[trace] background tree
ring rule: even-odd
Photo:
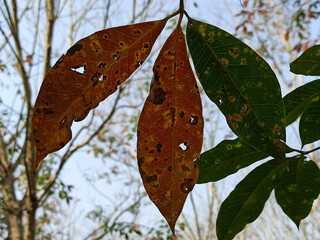
[[[32,116],[32,107],[42,79],[60,55],[79,39],[91,33],[103,28],[148,20],[160,19],[178,6],[162,1],[115,1],[105,0],[69,1],[33,1],[26,3],[3,0],[0,23],[1,36],[0,57],[1,84],[0,147],[1,205],[0,219],[1,237],[13,239],[76,239],[95,239],[129,237],[153,237],[160,239],[170,236],[167,226],[153,219],[154,224],[143,225],[147,220],[142,220],[145,207],[150,202],[145,198],[135,160],[135,134],[138,115],[148,91],[151,74],[149,70],[152,64],[147,64],[126,82],[117,93],[91,113],[85,122],[74,126],[72,142],[61,151],[51,155],[42,163],[38,172],[33,175],[34,149],[30,124]],[[312,44],[314,37],[308,29],[314,16],[318,16],[311,1],[296,1],[294,6],[288,1],[242,1],[243,9],[238,1],[228,1],[226,6],[219,3],[217,9],[231,9],[231,15],[239,22],[238,33],[251,42],[278,72],[285,85],[291,89],[297,85],[297,80],[290,81],[285,66],[298,55],[292,48],[299,50],[299,45]],[[226,196],[225,188],[232,190],[225,183],[207,184],[207,186],[199,185],[191,195],[180,220],[176,239],[215,239],[215,219],[221,202]],[[257,222],[247,227],[237,238],[242,239],[264,239],[271,235],[288,234],[293,237],[299,236],[309,238],[317,237],[317,221],[319,214],[315,207],[312,215],[303,223],[302,234],[297,232],[295,226],[286,223],[280,209],[271,203]],[[217,109],[205,98],[206,125],[204,150],[208,149],[225,137],[233,136],[223,123],[225,118],[216,114]],[[219,11],[215,11],[215,18],[203,18],[207,22],[219,24],[231,32],[237,26],[219,19]],[[204,1],[187,1],[186,5],[193,9],[198,16],[207,10]],[[82,205],[81,196],[95,193],[101,200],[94,201],[95,205],[88,209],[89,204]],[[73,189],[73,185],[82,178],[86,180],[91,189]],[[103,192],[103,186],[111,184],[122,191]],[[229,182],[236,182],[239,175],[244,175],[245,169],[235,178],[231,177]],[[290,28],[279,31],[287,25],[286,19],[291,19]],[[305,18],[297,17],[299,11],[304,12]],[[269,224],[264,230],[257,226]],[[90,162],[82,159],[86,153]],[[313,158],[319,162],[319,156],[314,154]],[[279,220],[270,222],[270,218],[275,217]],[[220,18],[226,19],[225,10]],[[167,28],[174,26],[174,19]],[[65,219],[72,219],[66,226]],[[160,48],[156,44],[154,53]],[[92,168],[92,160],[97,167]],[[83,232],[81,226],[87,226]],[[270,40],[270,34],[275,37]],[[151,225],[157,226],[154,230]]]

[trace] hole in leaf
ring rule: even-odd
[[[219,105],[222,105],[223,103],[223,101],[221,97],[217,97],[216,99],[216,103]]]
[[[87,65],[82,65],[84,66],[80,66],[72,67],[71,70],[83,75],[85,74],[86,66]]]
[[[192,187],[192,182],[193,180],[192,179],[188,179],[187,181],[181,184],[180,188],[182,192],[187,194],[188,193],[192,190],[193,186]]]
[[[64,117],[60,122],[61,125],[65,123],[66,121],[66,117]]]
[[[113,60],[115,61],[119,59],[121,55],[121,52],[117,51],[115,55],[113,55]]]
[[[92,81],[94,81],[98,80],[101,74],[102,73],[97,72],[92,76],[91,80],[92,78]]]
[[[105,62],[101,62],[98,67],[100,68],[104,68],[106,65],[106,63]]]
[[[106,80],[106,76],[105,75],[101,75],[98,80],[98,81],[102,82],[102,81]]]
[[[197,116],[195,116],[191,115],[189,121],[191,125],[196,125],[198,122],[199,117]]]
[[[188,142],[184,142],[179,144],[179,148],[183,151],[187,151],[189,149]]]

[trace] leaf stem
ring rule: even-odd
[[[320,145],[319,147],[312,149],[308,151],[306,151],[294,150],[296,151],[302,154],[302,155],[306,155],[316,151],[320,149]]]

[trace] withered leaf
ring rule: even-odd
[[[135,24],[102,30],[82,39],[72,46],[55,64],[44,79],[37,99],[34,107],[33,122],[34,137],[37,150],[35,168],[46,155],[62,148],[65,144],[69,142],[72,136],[70,127],[73,121],[81,121],[86,117],[90,110],[98,106],[99,103],[117,90],[118,85],[122,83],[143,63],[149,54],[154,43],[165,25],[166,20]]]
[[[139,170],[143,181],[144,186],[150,198],[164,216],[173,232],[175,224],[182,210],[185,201],[189,192],[193,189],[198,177],[198,169],[194,161],[199,157],[202,145],[203,129],[203,121],[201,100],[195,78],[189,63],[184,36],[181,28],[177,28],[168,39],[162,49],[153,67],[154,76],[151,83],[149,95],[144,105],[138,124],[138,150],[137,150]]]

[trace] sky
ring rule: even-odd
[[[104,169],[113,167],[116,164],[111,160],[102,161],[98,158],[94,158],[93,154],[87,154],[86,151],[81,151],[72,157],[66,165],[61,175],[61,179],[65,184],[74,186],[71,195],[75,200],[68,207],[65,203],[62,207],[70,217],[66,219],[61,218],[60,220],[76,224],[76,228],[72,234],[74,239],[80,239],[88,234],[88,226],[90,223],[84,219],[87,212],[96,206],[100,206],[107,212],[112,210],[113,204],[117,204],[117,195],[126,194],[122,191],[131,191],[126,188],[122,188],[122,183],[123,179],[119,179],[120,183],[116,181],[108,182],[105,178],[91,182],[87,179],[100,173],[104,172]],[[185,6],[186,10],[191,17],[198,19],[217,26],[233,34],[234,30],[239,23],[230,15],[230,11],[234,13],[239,12],[242,8],[240,0],[227,0],[223,1],[207,0],[196,1],[194,0],[185,0]],[[122,1],[113,1],[116,3],[110,11],[110,16],[114,16],[107,23],[107,27],[114,27],[124,25],[128,23],[128,19],[132,16],[131,4],[132,0],[124,0]],[[55,27],[55,34],[61,34],[61,38],[57,40],[54,44],[56,51],[53,62],[58,59],[59,55],[66,52],[70,46],[69,42],[61,32],[69,30],[67,12],[63,12],[61,20],[60,18]],[[163,218],[154,205],[149,205],[142,208],[146,213],[136,221],[151,228],[158,223]],[[150,16],[145,20],[149,21],[161,19],[178,8],[178,1],[158,1],[158,4],[163,4],[161,11],[153,12],[152,18]],[[236,181],[243,177],[247,170],[241,170],[237,176],[228,177],[223,183],[217,182],[217,188],[222,190],[220,192],[224,199],[235,185]],[[218,114],[213,118],[219,122],[219,127],[214,143],[207,143],[207,148],[211,147],[224,139],[226,133],[230,135],[229,139],[235,137],[229,132],[225,132],[227,127],[224,117]],[[78,34],[74,36],[73,43],[82,38],[99,30],[103,27],[102,21],[98,21],[95,25],[92,20],[92,24],[86,24],[86,27],[79,29]],[[196,185],[195,192],[197,203],[201,206],[206,200],[203,195],[206,191],[207,185]],[[14,92],[8,91],[1,92],[1,98],[7,105],[11,105],[16,96]],[[39,69],[32,72],[34,79],[34,88],[38,90],[42,79],[41,73],[41,63]],[[99,106],[99,110],[108,112],[108,107],[114,100],[115,94]],[[19,79],[14,79],[16,75],[8,76],[0,72],[0,83],[4,82],[9,79],[18,83]],[[187,201],[184,209],[184,213],[192,218],[190,201]],[[205,96],[201,96],[208,105],[206,107],[217,113],[217,107],[208,101]],[[135,75],[140,76],[145,74],[152,75],[151,70],[141,68]],[[214,130],[214,126],[210,123],[206,123],[205,128],[208,135]],[[23,25],[22,35],[28,36],[30,33],[27,23]],[[77,0],[72,2],[75,8],[80,8],[85,1]],[[170,30],[164,32],[162,37],[158,42],[159,44],[164,42],[170,31]],[[80,127],[82,123],[77,123],[72,127],[75,130]],[[229,2],[229,7],[227,8],[224,2]],[[149,199],[145,199],[143,203],[148,203]],[[130,147],[134,147],[135,143],[131,143]],[[138,110],[141,111],[142,105],[140,105]],[[159,49],[154,49],[156,54]],[[130,150],[135,153],[135,148]],[[93,15],[91,19],[98,17]],[[183,24],[187,23],[185,18]],[[170,21],[167,25],[173,24]],[[16,100],[18,106],[19,100]],[[128,111],[137,111],[132,109]],[[207,118],[212,117],[208,115]]]

